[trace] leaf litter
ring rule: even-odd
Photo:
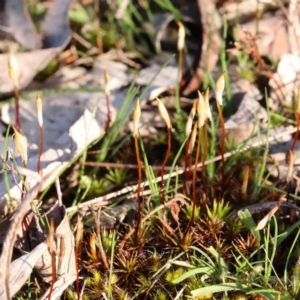
[[[53,270],[46,267],[51,265],[52,261],[49,240],[45,243],[45,238],[48,234],[48,228],[44,231],[37,220],[43,212],[39,209],[30,207],[29,202],[35,195],[48,187],[72,161],[92,143],[103,135],[107,116],[107,111],[104,92],[92,90],[104,88],[103,71],[107,69],[111,71],[110,95],[112,120],[114,122],[125,98],[129,86],[134,78],[124,63],[106,61],[105,56],[96,58],[93,69],[73,66],[64,66],[41,86],[51,88],[72,88],[80,91],[63,93],[56,92],[52,95],[42,95],[43,104],[45,142],[41,161],[42,169],[41,176],[28,176],[28,183],[32,189],[21,202],[21,182],[16,182],[12,170],[8,179],[10,188],[9,193],[3,175],[0,182],[1,204],[2,214],[6,214],[16,208],[17,223],[11,222],[11,215],[1,221],[4,231],[0,235],[3,246],[1,261],[6,267],[1,274],[2,285],[0,289],[0,297],[7,297],[8,285],[11,295],[16,293],[22,286],[34,268],[46,282],[52,281]],[[239,144],[248,139],[247,145],[263,146],[270,135],[269,156],[286,167],[286,171],[271,175],[282,179],[286,177],[290,167],[285,162],[286,153],[292,147],[295,128],[286,124],[270,130],[268,134],[261,133],[259,138],[252,138],[257,132],[264,131],[269,117],[262,101],[264,94],[255,85],[244,79],[236,82],[233,77],[231,85],[236,112],[227,119],[225,125],[227,131],[226,136]],[[137,190],[137,186],[129,186],[117,192],[67,209],[62,204],[56,204],[49,214],[55,216],[55,248],[59,251],[56,269],[62,271],[56,273],[56,284],[62,280],[58,285],[52,285],[53,291],[48,290],[44,297],[52,293],[53,299],[60,298],[67,284],[76,280],[75,271],[74,239],[68,220],[67,212],[78,210],[87,219],[92,215],[88,205],[107,205],[120,195]],[[59,1],[54,1],[42,27],[43,45],[50,48],[15,54],[21,69],[20,88],[23,89],[30,84],[37,73],[63,51],[71,33],[66,17],[69,7],[69,1],[64,1],[65,9],[58,11],[62,14],[55,13]],[[286,50],[276,55],[279,62],[274,78],[269,78],[270,91],[269,104],[270,109],[275,112],[284,105],[292,108],[297,88],[297,77],[298,55],[285,54]],[[208,36],[211,31],[215,34],[210,41],[215,45],[207,50],[213,52],[204,57],[205,47],[195,56],[197,64],[201,66],[190,79],[182,94],[187,95],[198,88],[204,77],[203,71],[208,65],[211,72],[215,69],[220,49],[220,36],[216,31],[211,29],[212,23],[208,17],[214,6],[209,2],[206,8],[203,1],[199,0],[198,4],[202,12],[202,23],[205,33],[204,43],[207,47]],[[39,140],[38,129],[35,113],[35,103],[32,99],[20,101],[22,132],[28,139],[28,170],[36,170]],[[178,74],[176,60],[161,71],[141,100],[151,100],[165,93],[170,97],[176,89]],[[279,202],[270,201],[268,205],[246,206],[253,214],[266,212],[267,214],[258,225],[259,229],[265,228],[273,215],[279,208]],[[0,73],[1,81],[0,92],[1,98],[13,93],[13,85],[8,76],[7,64],[8,54],[0,54],[0,61],[4,67]],[[177,243],[176,236],[181,216],[173,199],[165,205],[172,207],[174,219],[178,226],[176,230],[162,217],[156,217],[162,225],[162,229],[167,230],[173,243]],[[137,72],[136,84],[143,87],[156,75],[161,66],[150,61],[149,66]],[[220,1],[214,25],[220,28],[219,12],[227,16],[228,22],[236,17],[233,8],[240,4]],[[19,6],[23,11],[31,38],[31,48],[40,48],[39,39],[23,6]],[[14,114],[14,107],[10,104],[4,104],[1,109],[1,121],[5,124],[11,124]],[[124,214],[122,210],[115,213],[115,217],[107,217],[112,223],[107,227],[113,227],[117,219],[122,223]],[[10,264],[13,246],[22,251],[23,255]],[[21,222],[25,215],[33,240],[28,242],[28,231],[22,229]],[[250,15],[255,12],[239,10],[240,22],[248,21]],[[297,141],[295,149],[294,174],[297,179],[298,162],[297,156],[299,145]],[[9,22],[16,40],[21,43],[20,35],[13,22]],[[17,165],[20,161],[12,144],[10,146],[12,156],[17,158]],[[153,126],[156,134],[156,121],[149,120],[148,127]],[[272,40],[268,44],[276,43],[277,33],[268,38]],[[125,211],[135,207],[134,202],[129,201]],[[299,211],[291,203],[287,202],[283,206]],[[262,4],[264,9],[275,8],[270,4]],[[167,22],[157,30],[165,30],[169,22]],[[194,230],[202,232],[203,228],[197,225]],[[172,176],[184,172],[181,167]],[[261,20],[262,27],[266,23],[275,21]],[[258,46],[258,51],[262,56],[264,51]],[[91,90],[87,92],[81,90],[84,86]],[[218,231],[220,224],[216,223],[214,228]],[[58,21],[53,23],[53,12]],[[149,182],[142,183],[143,190]],[[0,143],[4,148],[4,137]],[[204,228],[208,223],[201,221]],[[147,220],[153,212],[142,220]],[[10,267],[10,277],[7,276]],[[283,92],[285,99],[281,98]],[[109,222],[102,219],[103,223]]]

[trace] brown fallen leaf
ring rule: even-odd
[[[22,256],[16,260],[11,263],[10,268],[10,280],[9,284],[10,294],[12,296],[18,292],[22,287],[29,277],[32,272],[37,261],[42,256],[44,252],[47,252],[48,246],[46,242],[40,244],[36,247],[29,253]],[[4,299],[4,290],[0,288],[0,299]]]
[[[0,290],[2,295],[1,299],[10,299],[10,289],[9,285],[10,281],[10,267],[12,256],[13,249],[16,239],[18,231],[21,227],[21,224],[27,212],[29,211],[31,202],[32,200],[39,190],[42,182],[38,182],[32,189],[27,192],[22,202],[17,209],[14,216],[11,220],[8,230],[6,234],[2,249],[2,252],[0,258],[0,266],[1,264],[0,273]]]
[[[44,238],[49,234],[49,229],[46,227],[42,229],[42,226],[38,217],[34,217],[34,213],[32,212],[25,218],[29,223],[29,232],[15,228],[19,233],[15,242],[15,246],[23,253],[25,254],[10,264],[9,288],[10,296],[12,296],[19,291],[30,275],[33,270],[37,271],[44,281],[50,282],[52,278],[52,274],[51,255],[49,251],[49,245]],[[75,266],[74,237],[70,227],[70,226],[65,207],[56,205],[47,215],[48,218],[53,218],[56,229],[55,230],[54,241],[56,257],[55,262],[55,268],[56,280],[66,276],[72,276],[76,274]],[[5,294],[5,289],[0,286],[0,299],[3,299]],[[27,251],[31,248],[34,248],[29,252]],[[17,225],[21,227],[21,224]]]
[[[43,126],[44,134],[44,142],[43,153],[41,159],[41,174],[44,176],[51,173],[51,177],[44,181],[42,186],[42,190],[52,183],[64,168],[92,142],[103,134],[105,124],[107,117],[107,112],[104,93],[76,92],[78,93],[58,94],[43,96],[43,112],[44,122]],[[20,114],[22,126],[22,130],[28,141],[28,168],[31,170],[36,170],[36,165],[39,141],[38,126],[36,118],[36,109],[35,99],[24,101],[20,101]],[[3,179],[0,180],[0,212],[11,210],[11,205],[17,206],[20,200],[20,190],[13,178],[11,172],[9,172],[9,180],[11,189],[9,198]],[[126,91],[111,93],[111,119],[115,120],[117,110],[122,106]],[[14,115],[14,110],[13,105],[6,104],[2,109],[2,120],[8,124]],[[21,165],[20,158],[16,157],[16,153],[13,151],[19,165]],[[31,178],[31,185],[35,184],[35,179]]]
[[[41,47],[41,41],[36,30],[34,25],[26,8],[24,4],[24,1],[20,0],[5,0],[5,15],[7,19],[8,26],[10,27],[12,35],[18,42],[24,46],[29,49],[37,49]]]
[[[57,206],[47,215],[48,219],[53,218],[55,229],[54,240],[56,256],[56,277],[57,279],[68,274],[71,275],[75,274],[75,264],[74,241],[74,237],[69,222],[65,206]],[[29,244],[34,248],[45,241],[45,236],[48,236],[49,232],[49,228],[42,228],[42,232],[38,231],[42,224],[37,224],[38,219],[31,216],[32,219],[29,225],[29,231],[30,243],[23,244],[21,248],[24,251],[28,251]],[[49,251],[45,251],[35,263],[34,268],[36,270],[45,282],[50,282],[52,278],[51,255]]]
[[[69,8],[71,4],[72,0],[54,0],[50,8],[47,12],[46,16],[42,24],[41,32],[42,36],[43,48],[64,47],[69,41],[71,37],[71,30],[69,25],[68,14]]]

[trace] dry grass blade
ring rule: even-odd
[[[259,222],[255,230],[257,231],[261,230],[266,226],[268,222],[277,211],[279,208],[280,206],[279,202],[264,218],[260,221]]]

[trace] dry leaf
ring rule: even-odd
[[[104,93],[99,93],[77,92],[77,93],[43,96],[43,112],[44,122],[43,126],[44,134],[44,145],[41,160],[42,176],[52,173],[52,177],[43,182],[42,189],[46,188],[67,165],[93,141],[98,138],[103,134],[107,115]],[[38,132],[39,128],[36,118],[36,107],[35,98],[28,101],[20,101],[20,114],[23,132],[26,136],[28,140],[28,168],[35,171],[38,152],[39,138]],[[21,198],[21,191],[16,185],[10,173],[9,174],[9,180],[11,188],[10,194],[12,198],[12,202],[10,202],[3,179],[0,182],[0,212],[8,209],[11,204],[17,206]],[[111,95],[111,112],[112,122],[115,118],[117,109],[121,108],[126,90],[118,93],[113,92]],[[6,104],[2,109],[2,120],[8,124],[14,115],[14,106]],[[36,179],[31,179],[31,185],[34,185]],[[19,158],[16,163],[22,165]]]
[[[255,230],[257,231],[261,230],[266,226],[268,222],[271,218],[277,211],[279,209],[279,205],[276,205],[257,225]]]
[[[16,260],[11,263],[10,268],[10,280],[9,284],[11,296],[17,293],[22,287],[29,277],[33,270],[36,263],[45,252],[48,251],[48,246],[46,242],[43,242],[36,247],[29,253],[22,256]],[[0,299],[4,299],[4,292],[0,287]]]
[[[34,25],[26,8],[24,4],[24,1],[20,0],[9,0],[5,2],[5,15],[7,18],[8,24],[12,31],[12,34],[17,41],[24,46],[29,49],[36,49],[41,47],[41,42]]]
[[[71,36],[71,32],[69,24],[68,15],[69,8],[71,4],[72,0],[54,0],[50,8],[47,12],[46,16],[42,24],[41,30],[43,38],[43,49],[48,48],[61,47],[63,48],[69,41]]]

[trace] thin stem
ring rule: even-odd
[[[40,137],[39,150],[38,158],[37,167],[37,171],[40,175],[41,167],[41,158],[43,150],[44,137],[43,133],[43,129],[40,125],[39,130]]]
[[[20,123],[19,108],[19,91],[17,86],[15,84],[14,90],[15,106],[15,123],[14,127],[19,131],[20,131],[20,127],[21,127]]]
[[[192,162],[193,164],[192,160],[192,156],[190,153],[189,158],[189,164],[188,175],[187,179],[189,182],[190,178],[190,174],[192,169]]]
[[[179,91],[180,95],[182,93],[182,89],[184,85],[185,81],[184,83],[184,63],[183,54],[183,50],[182,48],[179,52],[179,65],[181,73],[181,76],[179,86]]]
[[[294,139],[293,143],[290,149],[292,153],[294,150],[294,148],[299,136],[299,132],[300,120],[300,115],[298,112],[297,115],[297,128]]]
[[[134,135],[135,145],[136,155],[138,167],[138,181],[137,194],[138,210],[138,215],[136,231],[136,240],[138,241],[140,240],[141,232],[141,197],[140,192],[141,194],[142,173],[142,169],[140,157],[138,142],[138,136],[136,135]]]
[[[300,115],[298,112],[297,114],[297,129],[295,134],[293,143],[290,149],[289,158],[290,159],[293,154],[294,148],[298,139],[299,133],[300,119]],[[291,185],[292,181],[290,180],[289,179],[287,190],[287,195],[286,200],[289,201],[290,194],[291,190]]]
[[[176,82],[175,97],[176,101],[175,102],[175,106],[176,114],[179,115],[180,115],[181,111],[180,103],[181,83],[181,71],[180,67],[181,63],[181,56],[179,52],[179,56],[178,67],[179,65],[178,72]]]
[[[185,231],[183,240],[184,242],[190,229],[194,222],[194,218],[196,203],[196,183],[197,167],[196,167],[198,163],[200,154],[201,145],[202,131],[202,127],[200,127],[198,131],[198,145],[196,153],[195,166],[194,170],[193,171],[192,190],[193,201],[192,208],[192,213],[191,218],[189,222]]]
[[[37,171],[39,175],[41,172],[41,158],[43,150],[44,137],[43,134],[43,129],[40,125],[39,128],[40,138],[39,149],[37,165]],[[39,199],[40,193],[39,191],[36,197],[38,199]]]
[[[26,175],[23,176],[22,185],[22,190],[21,199],[23,199],[25,195],[25,190],[26,186],[25,182],[26,184]],[[26,162],[23,162],[23,166],[25,170],[27,167],[27,166]]]
[[[224,158],[225,146],[225,137],[226,135],[225,130],[225,126],[221,108],[217,100],[217,106],[220,120],[222,132],[221,145],[221,164],[222,162],[221,171],[221,199],[223,198],[225,185],[225,175],[224,177],[225,171],[225,162]]]
[[[105,132],[107,132],[109,128],[111,122],[110,107],[110,99],[108,94],[106,92],[106,99],[107,115],[107,119],[105,128]]]
[[[184,161],[184,185],[186,196],[188,193],[188,181],[190,173],[190,168],[188,168],[188,163],[189,153],[188,155],[189,149],[190,140],[189,138],[186,142],[185,152]]]
[[[162,165],[161,172],[161,186],[162,192],[161,201],[163,205],[165,201],[165,185],[163,177],[164,177],[164,170],[170,155],[171,147],[171,128],[168,127],[167,129],[168,131],[168,148],[166,154],[165,159]],[[163,208],[163,212],[164,214],[164,210]]]
[[[206,155],[208,144],[208,120],[205,121],[204,130],[204,146],[202,158],[202,165],[201,176],[203,188],[203,191],[206,196],[207,192],[207,188],[205,180],[205,165]],[[205,204],[207,203],[203,203],[203,205],[207,205]],[[205,197],[205,202],[206,202],[206,198]]]

